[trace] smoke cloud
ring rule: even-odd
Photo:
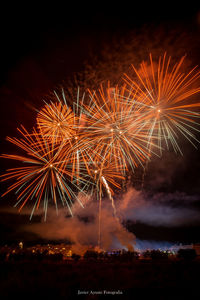
[[[199,199],[199,197],[195,195],[191,196],[184,193],[177,192],[171,193],[156,193],[152,196],[135,190],[134,188],[130,188],[124,196],[123,195],[122,201],[119,201],[118,210],[121,214],[121,217],[126,220],[130,220],[154,226],[164,226],[168,227],[181,226],[199,222],[200,212],[194,205]]]
[[[98,245],[99,212],[99,204],[89,197],[81,197],[85,207],[83,209],[77,202],[73,208],[74,217],[70,217],[66,209],[60,209],[57,216],[55,209],[49,208],[47,221],[38,223],[27,225],[23,228],[27,231],[35,233],[41,237],[47,239],[52,239],[56,240],[65,239],[72,243],[72,250],[77,253],[83,253],[90,246],[94,248]],[[129,250],[133,250],[133,246],[135,243],[135,237],[133,233],[127,231],[126,229],[116,217],[114,217],[113,210],[111,206],[111,201],[107,199],[102,202],[101,219],[101,249],[108,250],[114,248],[117,242],[121,248],[125,248]]]

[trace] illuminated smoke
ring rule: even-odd
[[[129,188],[127,192],[123,197],[122,201],[119,200],[117,210],[121,212],[121,217],[125,220],[130,220],[141,223],[153,226],[158,226],[173,227],[191,224],[199,221],[199,212],[196,208],[192,206],[195,202],[199,200],[199,197],[195,195],[192,196],[185,193],[178,192],[170,193],[154,193],[154,195],[149,195],[136,190],[133,188]]]
[[[49,213],[46,222],[31,224],[25,226],[24,229],[30,232],[33,232],[43,238],[52,240],[64,240],[72,242],[72,250],[77,253],[83,253],[90,247],[95,248],[97,246],[98,234],[98,203],[93,201],[88,196],[84,204],[84,199],[81,199],[86,209],[81,208],[76,205],[74,206],[73,211],[74,217],[69,216],[66,209],[59,210],[58,214],[57,216],[54,209],[49,209]],[[135,243],[135,237],[133,233],[127,231],[125,227],[117,220],[113,214],[113,209],[110,202],[103,201],[102,204],[101,238],[101,246],[102,250],[108,250],[114,248],[116,240],[120,247],[129,250],[133,250],[133,246]]]

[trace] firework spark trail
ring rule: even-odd
[[[100,193],[99,191],[97,198],[98,196],[99,202],[99,210],[98,215],[99,213],[98,228],[98,246],[100,250],[101,248],[101,226],[102,208],[102,185],[101,181],[102,181],[104,186],[105,186],[108,196],[111,201],[113,209],[115,219],[118,220],[118,218],[116,214],[116,209],[113,197],[109,186],[104,176],[101,176],[99,186],[100,184],[100,189],[99,187]]]
[[[101,176],[101,178],[103,182],[105,187],[106,187],[107,193],[109,197],[109,198],[111,201],[114,213],[115,218],[116,216],[116,209],[115,205],[114,200],[111,193],[110,188],[104,176]]]
[[[99,204],[98,219],[98,248],[101,249],[101,222],[102,206],[102,195],[100,191],[99,196]]]

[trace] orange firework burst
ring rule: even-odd
[[[143,118],[143,114],[144,108],[140,105],[133,105],[129,98],[124,96],[126,90],[125,87],[121,88],[111,88],[109,84],[105,90],[102,86],[97,92],[88,91],[92,102],[90,104],[84,107],[84,113],[86,117],[85,137],[91,142],[87,145],[93,149],[93,153],[95,153],[100,157],[102,161],[104,160],[115,162],[116,170],[120,170],[124,175],[130,165],[133,170],[138,164],[142,165],[145,159],[149,158],[149,154],[146,147],[148,137]]]
[[[49,200],[52,199],[57,208],[57,197],[61,200],[63,205],[67,205],[67,206],[71,214],[71,209],[70,207],[73,203],[73,199],[77,198],[73,190],[74,184],[70,182],[71,171],[70,162],[66,156],[65,160],[69,162],[69,168],[65,167],[65,170],[61,166],[61,162],[59,157],[60,151],[60,146],[55,147],[49,140],[45,140],[43,135],[39,134],[34,130],[33,134],[29,134],[23,126],[22,129],[17,130],[22,134],[23,138],[19,139],[15,138],[8,138],[6,139],[26,152],[26,156],[2,154],[1,157],[18,161],[25,163],[28,166],[19,167],[7,170],[7,173],[1,176],[3,181],[11,179],[15,179],[17,182],[10,186],[6,192],[1,196],[3,196],[12,190],[17,189],[16,193],[19,193],[17,200],[16,207],[20,202],[21,204],[19,208],[20,211],[29,200],[36,199],[32,210],[31,217],[34,212],[35,208],[38,209],[42,200],[43,200],[45,215],[46,218],[47,209]]]
[[[62,91],[63,99],[62,101],[58,96],[56,92],[55,94],[57,99],[57,102],[55,103],[51,101],[50,104],[46,103],[46,105],[38,112],[37,121],[37,122],[39,129],[44,137],[47,138],[56,143],[60,143],[64,140],[69,139],[74,135],[75,131],[74,124],[75,126],[76,119],[75,121],[75,116],[71,108],[67,106],[66,100],[63,92]]]
[[[125,74],[124,80],[128,84],[131,97],[133,102],[144,107],[146,111],[146,124],[148,128],[149,136],[149,141],[156,140],[162,154],[163,145],[163,140],[168,149],[170,142],[175,152],[182,152],[177,140],[180,133],[186,138],[195,146],[194,141],[198,142],[194,132],[199,131],[196,127],[197,124],[196,119],[200,117],[198,111],[194,111],[200,106],[200,101],[194,102],[193,96],[200,92],[200,87],[196,85],[197,81],[200,77],[200,72],[196,71],[196,67],[185,74],[180,70],[184,60],[185,56],[180,59],[180,61],[173,66],[170,65],[171,57],[167,58],[166,53],[163,56],[159,57],[158,63],[154,62],[150,53],[150,64],[148,65],[144,62],[141,63],[139,71],[132,65],[133,74],[129,75]]]

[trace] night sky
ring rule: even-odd
[[[119,52],[123,46],[121,41],[136,32],[140,38],[138,51],[138,55],[149,52],[146,35],[142,36],[141,32],[145,32],[144,28],[153,28],[157,33],[161,28],[165,28],[165,35],[163,40],[157,40],[157,46],[159,50],[167,44],[168,34],[177,30],[185,36],[185,41],[192,40],[191,44],[184,43],[178,44],[170,42],[170,51],[174,50],[175,55],[187,53],[189,62],[193,66],[200,63],[199,49],[200,19],[200,8],[195,0],[194,5],[185,3],[183,7],[174,7],[169,2],[160,6],[148,4],[134,5],[133,1],[115,4],[109,7],[100,2],[95,3],[95,8],[85,4],[79,4],[68,6],[55,3],[50,7],[33,6],[28,4],[22,7],[2,7],[1,11],[0,26],[1,51],[0,92],[1,109],[0,126],[1,153],[13,153],[16,148],[5,141],[6,136],[16,136],[16,129],[21,123],[29,130],[35,125],[36,109],[42,108],[43,103],[42,99],[62,82],[69,79],[77,72],[83,72],[86,60],[92,63],[92,53],[101,59],[102,49],[108,44],[111,50],[111,42],[113,38],[119,42]],[[145,241],[168,241],[172,243],[181,242],[185,243],[200,242],[200,180],[199,176],[200,166],[200,152],[183,140],[184,157],[169,152],[161,159],[155,159],[150,163],[145,182],[146,196],[139,199],[132,215],[125,213],[126,225],[136,235],[137,239]],[[38,232],[28,231],[23,228],[29,221],[29,214],[18,214],[17,210],[10,210],[15,202],[15,195],[12,193],[0,199],[0,244],[16,242],[22,240],[31,242],[39,240]],[[12,162],[1,159],[1,174],[5,173],[5,169],[12,166]],[[0,183],[1,195],[5,190],[7,185]],[[40,217],[36,216],[31,222],[36,223],[40,221]],[[132,177],[133,182],[141,175],[137,174]],[[109,71],[112,73],[112,63]],[[157,38],[152,33],[152,37]]]

